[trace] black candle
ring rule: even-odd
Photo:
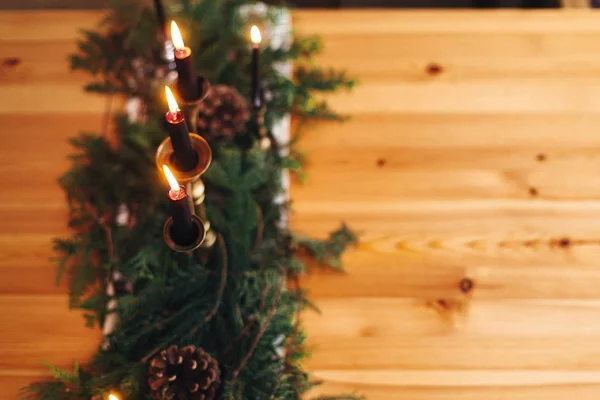
[[[168,195],[171,210],[171,214],[173,222],[170,234],[174,242],[183,246],[191,244],[196,240],[197,232],[193,222],[190,208],[186,191],[184,187],[179,185],[176,179],[166,165],[163,165],[163,170],[169,182],[170,188]]]
[[[252,26],[251,30],[252,50],[251,82],[251,100],[252,106],[256,109],[260,109],[262,106],[262,100],[260,90],[259,63],[259,47],[262,39],[260,31],[257,26]]]
[[[154,6],[157,19],[159,27],[161,34],[162,35],[166,36],[167,32],[166,31],[166,21],[164,7],[161,0],[154,0]]]
[[[177,25],[173,20],[171,26],[171,36],[175,50],[174,53],[176,67],[178,74],[177,89],[182,99],[188,102],[194,102],[200,95],[198,91],[197,78],[194,67],[192,57],[192,50],[184,44],[181,34]]]
[[[169,109],[165,116],[167,129],[170,137],[173,150],[173,163],[176,168],[181,171],[189,171],[195,169],[197,162],[197,155],[192,146],[189,135],[189,131],[183,113],[178,107],[178,105],[170,89],[167,85],[165,88]]]

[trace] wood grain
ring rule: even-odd
[[[469,400],[598,399],[600,389],[600,269],[600,169],[600,84],[600,27],[596,13],[589,11],[357,11],[301,11],[293,15],[298,32],[323,35],[327,49],[318,57],[322,64],[346,69],[360,81],[356,91],[328,97],[334,107],[352,118],[345,124],[323,123],[309,127],[300,142],[309,155],[308,184],[293,183],[294,229],[323,237],[343,220],[359,231],[362,243],[344,257],[347,273],[312,270],[302,278],[323,314],[307,313],[305,323],[313,356],[305,365],[326,383],[313,394],[359,392],[374,400]],[[67,168],[68,137],[101,128],[105,99],[82,92],[87,75],[69,72],[67,54],[74,50],[79,28],[91,28],[102,18],[99,12],[0,12],[0,149],[0,186],[19,190],[0,190],[0,355],[0,400],[15,398],[19,388],[46,375],[40,359],[66,367],[74,358],[84,361],[99,345],[99,332],[84,328],[82,315],[68,310],[64,286],[54,286],[51,238],[68,233],[65,226],[66,204],[55,179]],[[464,294],[459,283],[471,279],[474,288]]]

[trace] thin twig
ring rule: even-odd
[[[293,332],[288,339],[289,346],[286,350],[286,353],[284,359],[284,367],[287,363],[291,353],[291,348],[293,345],[294,341],[298,334],[300,329],[300,325],[302,308],[302,292],[299,278],[298,274],[293,274],[292,277],[297,294],[297,306]],[[276,393],[283,379],[283,372],[277,381],[270,397],[270,400],[275,400]]]
[[[113,260],[115,256],[114,247],[114,242],[112,236],[112,230],[108,223],[107,222],[107,218],[105,217],[98,220],[98,221],[100,225],[103,229],[105,233],[107,244],[107,248],[108,256],[110,261],[114,261]]]
[[[257,230],[255,238],[252,249],[255,250],[260,246],[261,242],[262,243],[264,227],[264,219],[262,211],[258,204],[256,204],[257,217],[258,223]]]
[[[162,346],[158,346],[155,348],[142,358],[141,362],[144,364],[148,362],[150,358],[151,358],[157,353],[161,350]]]
[[[224,241],[220,233],[217,238],[220,245],[221,251],[222,270],[221,271],[221,280],[218,292],[216,301],[214,306],[210,313],[205,317],[204,322],[206,323],[210,321],[215,316],[218,311],[224,291],[226,286],[227,278],[228,263],[227,250]]]
[[[270,321],[276,312],[279,301],[284,285],[285,280],[285,276],[282,275],[274,300],[270,310],[267,316],[255,338],[250,349],[243,359],[239,366],[233,373],[233,377],[236,378],[243,369],[251,357],[253,353],[257,347],[259,342],[266,330]]]
[[[232,349],[234,344],[239,340],[246,334],[247,334],[250,329],[254,323],[257,318],[250,316],[248,321],[242,330],[242,331],[238,337],[228,345],[224,352],[227,352]],[[260,313],[264,308],[267,293],[270,286],[268,282],[266,282],[262,291],[259,303],[258,312]]]
[[[240,333],[236,339],[234,340],[224,349],[223,353],[226,353],[232,350],[235,343],[242,339],[250,330],[256,321],[255,317],[251,316],[248,318],[248,322],[245,325]]]
[[[259,303],[259,312],[263,310],[265,305],[266,297],[269,287],[270,287],[268,281],[267,281],[261,293],[261,295]]]

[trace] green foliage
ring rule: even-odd
[[[241,400],[268,399],[297,400],[315,384],[300,365],[306,354],[300,316],[305,307],[315,308],[297,282],[309,255],[320,265],[341,268],[340,258],[345,248],[357,241],[355,235],[344,226],[323,241],[296,234],[280,224],[290,205],[273,201],[283,193],[282,174],[286,169],[301,174],[305,156],[289,142],[286,157],[277,151],[261,149],[256,140],[256,121],[249,121],[247,132],[232,144],[212,144],[213,162],[203,178],[206,185],[206,216],[219,238],[210,251],[200,250],[190,255],[175,253],[165,245],[161,232],[169,211],[162,178],[154,164],[154,152],[166,135],[160,125],[165,106],[160,96],[164,73],[163,50],[153,11],[139,2],[124,0],[116,2],[98,30],[83,32],[77,53],[71,57],[71,68],[91,73],[92,81],[83,89],[109,96],[140,97],[147,115],[142,122],[131,122],[123,115],[114,115],[113,130],[96,133],[83,133],[70,141],[76,151],[70,157],[73,166],[59,179],[69,204],[69,224],[74,233],[69,237],[55,240],[57,280],[68,279],[71,307],[84,310],[88,325],[101,326],[107,316],[107,302],[115,304],[120,323],[85,367],[74,364],[72,372],[48,365],[55,380],[33,384],[22,392],[25,399],[50,400],[89,399],[112,390],[120,392],[124,399],[150,399],[146,373],[148,360],[171,344],[201,346],[219,361],[223,375],[219,399]],[[176,0],[170,12],[187,34],[186,41],[194,50],[195,66],[211,83],[233,85],[242,93],[250,93],[250,47],[248,41],[249,21],[263,25],[277,16],[276,8],[263,19],[257,16],[243,17],[239,7],[255,3],[249,0]],[[342,119],[315,94],[353,87],[353,82],[343,73],[315,66],[312,59],[323,47],[316,37],[295,37],[289,47],[276,49],[267,46],[262,52],[260,70],[267,95],[265,122],[268,129],[284,114],[296,115],[302,122],[312,119]],[[106,292],[107,284],[116,271],[126,277],[134,290],[112,299]],[[299,66],[294,77],[286,77],[275,67],[282,62],[294,62]],[[130,213],[126,223],[117,224],[115,218],[124,207]],[[314,400],[359,400],[356,396],[320,397]]]
[[[342,269],[340,257],[347,247],[357,243],[357,237],[346,225],[342,225],[342,227],[331,233],[327,240],[318,240],[302,235],[295,235],[294,238],[296,246],[305,251],[316,260],[320,266],[328,266],[337,269]]]

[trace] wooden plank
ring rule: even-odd
[[[44,380],[47,374],[45,376],[41,370],[37,376],[31,371],[20,371],[25,373],[18,376],[14,373],[13,375],[0,375],[0,387],[2,387],[2,391],[0,391],[0,400],[12,400],[19,399],[20,390],[32,382],[38,380]]]
[[[350,114],[373,113],[387,114],[400,113],[446,113],[450,114],[461,113],[558,113],[597,112],[600,108],[593,100],[600,95],[600,85],[596,82],[561,79],[546,79],[540,78],[506,82],[501,85],[494,81],[458,84],[439,82],[434,85],[407,84],[394,82],[386,83],[366,83],[356,88],[352,95],[344,94],[328,96],[331,106],[340,112]]]
[[[469,387],[482,385],[499,387],[553,385],[594,384],[599,383],[597,371],[574,372],[570,371],[525,371],[521,370],[505,371],[431,371],[426,372],[415,370],[393,371],[365,371],[331,370],[325,371],[317,370],[316,375],[325,377],[333,382],[345,379],[349,379],[366,384],[387,384],[392,383],[399,386],[418,387],[426,384],[433,387]]]
[[[316,58],[320,63],[348,71],[352,75],[360,77],[360,82],[398,82],[428,84],[443,82],[461,83],[495,79],[500,81],[539,78],[564,78],[569,76],[591,79],[598,75],[598,34],[584,33],[559,33],[542,31],[529,34],[485,33],[447,33],[443,35],[426,33],[384,34],[378,35],[376,39],[358,34],[351,34],[329,37],[325,45],[326,51]]]
[[[43,12],[29,11],[3,11],[0,15],[0,37],[3,42],[37,42],[72,41],[80,29],[92,29],[100,22],[103,17],[104,13],[99,11],[47,11]]]
[[[359,246],[358,250],[349,252],[343,259],[347,273],[314,270],[303,277],[303,283],[312,298],[319,303],[322,299],[364,297],[406,297],[434,301],[447,299],[464,298],[459,284],[466,278],[472,280],[473,288],[467,295],[475,299],[599,299],[600,274],[597,269],[600,250],[595,246],[578,246],[565,251],[550,248],[542,249],[515,248],[511,250],[498,248],[491,251],[488,256],[474,251],[454,252],[450,250],[423,249],[419,251],[403,248],[384,253],[369,246],[375,241]]]
[[[308,168],[309,184],[295,188],[294,195],[298,202],[319,198],[331,201],[360,202],[366,193],[376,196],[379,201],[440,198],[445,200],[472,199],[584,200],[600,199],[600,178],[595,168],[600,158],[600,153],[593,149],[565,152],[554,157],[551,163],[540,164],[535,161],[536,152],[526,149],[513,150],[485,149],[456,150],[451,152],[441,149],[404,151],[400,148],[377,149],[373,150],[366,146],[360,151],[348,151],[344,148],[336,149],[320,149],[311,153],[309,157],[310,164],[317,166]],[[343,178],[352,175],[352,180]]]
[[[541,201],[533,204],[527,201],[435,201],[395,202],[391,201],[369,202],[342,204],[324,201],[305,202],[296,205],[297,215],[293,216],[293,222],[296,229],[321,235],[326,233],[334,227],[334,221],[344,220],[352,224],[359,231],[382,237],[397,235],[431,243],[442,242],[444,237],[450,237],[476,248],[483,242],[526,241],[532,245],[545,247],[559,242],[555,239],[572,238],[592,241],[598,237],[599,228],[592,217],[600,213],[600,206],[595,202],[563,202]],[[364,240],[368,242],[372,238],[365,233]]]
[[[4,355],[0,363],[0,375],[10,375],[18,361],[18,369],[27,369],[40,370],[40,361],[48,361],[60,366],[66,366],[71,364],[74,357],[84,360],[96,351],[99,344],[100,336],[100,331],[86,328],[81,313],[69,311],[66,295],[56,296],[40,296],[24,295],[18,296],[0,295],[0,307],[3,311],[0,315],[0,330],[2,334],[0,342],[0,354]]]
[[[103,96],[85,93],[82,88],[80,82],[66,83],[51,83],[41,84],[37,83],[25,84],[6,85],[2,87],[2,99],[0,99],[0,107],[3,113],[15,116],[29,114],[32,109],[36,110],[41,113],[50,113],[71,115],[81,113],[93,113],[104,109],[106,101]]]
[[[397,33],[408,33],[412,34],[429,33],[449,34],[456,33],[501,33],[506,34],[540,32],[553,32],[557,33],[574,32],[597,33],[600,29],[597,23],[597,15],[593,12],[577,10],[537,10],[533,13],[526,10],[406,10],[399,12],[390,12],[386,10],[362,10],[302,10],[294,13],[294,22],[300,32],[319,34],[327,38],[339,35],[365,35],[376,37],[382,34]]]
[[[309,312],[305,316],[305,326],[311,334],[307,342],[314,355],[306,364],[311,370],[326,369],[430,369],[451,370],[456,369],[495,370],[506,369],[557,370],[599,370],[600,364],[595,353],[589,350],[600,344],[598,333],[600,329],[600,304],[596,301],[523,300],[513,301],[453,299],[445,309],[423,300],[392,298],[346,298],[342,299],[324,299],[318,302],[323,315]]]
[[[502,384],[489,386],[482,384],[474,372],[469,375],[469,379],[473,382],[470,386],[463,386],[453,381],[444,386],[435,385],[436,380],[442,375],[435,372],[423,371],[386,371],[379,382],[375,384],[368,382],[366,377],[372,376],[359,370],[351,371],[316,371],[316,375],[327,379],[326,383],[312,391],[311,395],[338,395],[342,393],[355,393],[364,395],[370,400],[479,400],[483,399],[490,400],[526,400],[537,399],[560,400],[573,397],[583,400],[596,400],[600,386],[596,383],[579,382],[575,383],[552,383],[544,385],[530,385],[520,384],[510,385]],[[405,379],[413,376],[418,373],[422,379],[427,381],[420,386],[406,384]],[[457,380],[464,378],[467,374],[460,371],[456,371],[447,375]],[[533,371],[515,371],[515,374],[528,375]],[[490,375],[498,372],[489,370]],[[503,374],[498,376],[507,377]]]
[[[394,148],[405,157],[411,152],[417,150],[445,150],[450,153],[459,150],[480,150],[493,148],[499,151],[517,151],[530,150],[530,161],[537,161],[537,154],[544,154],[544,160],[551,162],[555,155],[574,149],[594,151],[600,147],[600,137],[597,133],[600,128],[600,116],[596,114],[579,113],[575,114],[450,114],[443,113],[421,114],[400,113],[394,114],[365,113],[356,115],[349,115],[350,119],[344,123],[335,122],[312,124],[303,133],[301,146],[310,156],[322,149],[332,150],[343,149],[348,152],[360,153],[364,149],[383,149]]]
[[[22,208],[39,211],[54,212],[58,211],[58,215],[63,216],[66,207],[63,194],[56,182],[57,178],[66,171],[69,165],[66,156],[73,151],[66,139],[73,137],[82,131],[100,131],[102,120],[101,110],[92,113],[63,116],[41,113],[29,114],[23,118],[5,114],[0,117],[0,123],[9,134],[0,136],[0,146],[11,151],[5,151],[0,160],[0,179],[6,187],[18,187],[20,190],[0,191],[0,208]],[[64,221],[54,227],[64,226]]]
[[[575,10],[538,10],[534,13],[523,10],[491,10],[487,11],[457,10],[405,10],[401,12],[390,12],[383,10],[362,10],[301,10],[294,12],[294,23],[300,31],[318,33],[329,38],[338,35],[358,34],[375,36],[384,33],[409,33],[413,34],[426,33],[470,33],[474,32],[503,33],[553,32],[558,33],[573,32],[596,33],[600,31],[595,13]],[[94,27],[101,19],[104,13],[100,11],[47,11],[43,12],[3,11],[0,16],[0,36],[3,41],[32,42],[44,41],[71,40],[78,29]]]
[[[40,43],[36,42],[15,43],[11,42],[4,42],[0,41],[0,51],[3,55],[5,61],[0,67],[0,87],[10,84],[53,83],[75,83],[81,86],[92,79],[89,75],[79,72],[71,72],[68,55],[76,51],[76,47],[73,41]]]

